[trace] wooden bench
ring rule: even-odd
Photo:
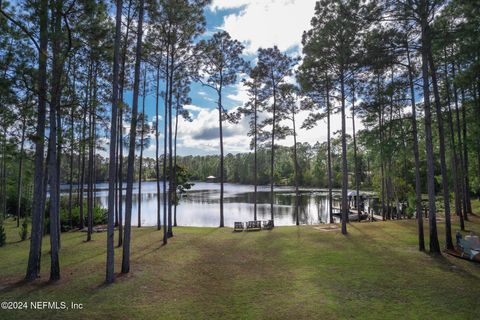
[[[249,231],[260,231],[262,228],[261,221],[248,221],[246,224],[246,230]]]
[[[236,232],[240,232],[244,231],[244,223],[242,222],[234,222],[234,231]]]
[[[273,220],[267,220],[269,221],[264,221],[263,224],[263,229],[268,230],[274,229],[272,228],[274,227]]]

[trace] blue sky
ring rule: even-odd
[[[257,51],[259,47],[271,47],[275,44],[283,51],[293,56],[301,55],[301,36],[304,30],[308,30],[310,20],[314,12],[315,0],[214,0],[210,6],[205,10],[207,25],[206,37],[220,30],[228,31],[232,37],[242,42],[245,46],[244,57],[254,64]],[[218,123],[218,112],[216,108],[216,96],[213,90],[198,83],[192,83],[190,96],[193,104],[186,106],[193,118],[193,122],[179,121],[178,148],[178,155],[196,155],[219,154]],[[224,124],[224,146],[227,153],[249,152],[248,120],[244,119],[238,125]],[[235,85],[225,88],[223,97],[224,107],[230,110],[242,106],[248,98],[240,82]],[[324,123],[320,122],[318,126],[309,131],[299,130],[298,135],[298,141],[312,143],[325,140],[327,133]],[[151,122],[155,115],[155,96],[151,94],[146,97],[146,112]],[[340,128],[340,119],[335,116],[333,120],[333,133]],[[144,152],[147,157],[154,157],[154,142],[151,147]],[[125,99],[131,105],[132,96],[131,92],[126,92]],[[291,145],[293,141],[287,139],[279,143],[285,145]],[[160,106],[162,118],[160,125],[163,129],[163,102]],[[306,118],[307,113],[298,115],[299,122]],[[143,103],[140,99],[139,108]]]

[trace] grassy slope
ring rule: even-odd
[[[45,237],[42,261],[42,278],[30,285],[21,282],[26,266],[29,242],[18,242],[18,230],[10,220],[7,224],[8,245],[0,249],[0,301],[61,301],[83,303],[85,309],[78,311],[0,311],[0,319],[11,319],[25,316],[29,319],[43,318],[56,319],[196,319],[341,319],[349,318],[374,319],[478,319],[480,312],[480,265],[446,256],[434,257],[417,251],[415,221],[400,221],[354,224],[349,225],[349,234],[346,238],[337,231],[320,231],[312,226],[280,227],[274,230],[248,233],[234,233],[228,228],[177,228],[175,238],[165,247],[160,246],[162,234],[153,228],[133,229],[131,273],[125,276],[119,276],[113,286],[103,286],[106,233],[95,234],[91,243],[84,243],[86,233],[74,232],[63,234],[61,254],[62,278],[57,284],[48,283],[49,258],[48,253],[49,240]],[[467,229],[480,233],[480,218],[475,217],[467,225]],[[118,269],[122,251],[117,248],[116,255]],[[443,227],[440,223],[439,238],[443,240]]]

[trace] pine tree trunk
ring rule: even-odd
[[[75,139],[74,122],[74,112],[75,108],[73,106],[71,111],[70,118],[71,132],[70,147],[70,168],[69,185],[69,189],[68,212],[68,217],[69,221],[70,229],[73,229],[72,211],[73,203],[73,175],[74,169],[73,171],[74,155],[74,143]],[[73,81],[75,82],[75,78]]]
[[[174,163],[173,165],[174,171],[174,200],[175,198],[174,205],[173,226],[176,227],[177,225],[177,206],[179,199],[177,199],[177,189],[178,185],[177,174],[177,144],[178,122],[179,110],[180,106],[178,100],[179,102],[179,97],[177,97],[177,103],[175,119],[174,141],[174,155],[173,159]]]
[[[464,213],[467,209],[466,183],[467,178],[465,175],[468,170],[465,170],[465,163],[462,149],[465,142],[462,138],[461,131],[460,116],[458,102],[458,96],[457,89],[455,83],[453,83],[453,90],[455,107],[456,119],[457,131],[457,135],[459,147],[460,168],[459,172],[461,177],[458,183],[462,192],[462,199],[460,209],[457,213],[459,215],[461,231],[465,230],[464,217]],[[452,75],[455,79],[455,64],[452,64]]]
[[[118,138],[119,150],[118,173],[119,194],[118,199],[118,209],[119,213],[118,220],[118,241],[117,246],[120,247],[123,245],[123,230],[124,224],[123,220],[124,215],[123,204],[123,164],[124,158],[123,153],[124,149],[123,144],[123,115],[124,107],[123,103],[125,79],[126,75],[126,65],[128,49],[128,41],[131,23],[133,19],[133,14],[131,16],[132,0],[129,0],[128,4],[126,30],[122,50],[121,66],[119,76],[119,103],[122,103],[119,112],[119,133]]]
[[[333,215],[333,203],[332,180],[332,172],[331,149],[331,122],[330,95],[330,91],[328,83],[328,76],[324,76],[327,82],[326,93],[327,102],[326,100],[327,108],[327,159],[328,165],[327,163],[328,169],[328,190],[329,222],[334,224]]]
[[[89,105],[91,86],[91,82],[92,76],[91,71],[91,67],[89,67],[90,70],[88,74],[89,76],[87,83],[86,89],[84,111],[83,115],[82,134],[81,145],[82,143],[81,151],[82,155],[81,168],[80,187],[79,196],[79,207],[80,225],[79,227],[81,231],[84,227],[84,194],[85,176],[86,154],[86,139],[87,117],[88,113],[87,112]]]
[[[87,237],[86,241],[90,241],[91,239],[93,228],[92,224],[93,208],[93,117],[95,106],[94,108],[95,102],[92,98],[90,103],[89,118],[89,125],[88,154],[89,152],[88,158],[87,181],[88,179],[87,186]]]
[[[408,43],[408,38],[406,41],[406,48],[408,67],[408,71],[410,94],[411,103],[412,111],[412,130],[414,150],[415,168],[415,183],[416,205],[416,217],[417,219],[418,231],[419,251],[425,251],[425,246],[423,225],[423,221],[421,185],[420,165],[420,161],[418,141],[418,135],[417,120],[416,109],[415,94],[413,72],[411,63],[410,59],[410,55]]]
[[[428,216],[429,218],[430,252],[436,254],[440,254],[440,248],[438,238],[436,220],[436,207],[434,161],[433,143],[432,134],[432,120],[430,106],[429,70],[428,59],[428,54],[430,51],[429,29],[427,8],[422,8],[421,26],[422,32],[421,38],[422,46],[421,50],[422,60],[423,95],[424,97],[424,108],[425,116],[424,116],[426,140],[427,166],[427,184],[429,203],[429,209]]]
[[[7,161],[6,160],[7,154],[6,149],[7,131],[7,127],[5,126],[3,131],[2,148],[2,156],[1,173],[0,178],[1,176],[1,192],[1,200],[2,220],[6,220],[7,210],[7,194],[6,190],[7,186],[6,179],[6,165]]]
[[[156,81],[156,102],[155,106],[156,110],[155,133],[155,144],[156,142],[155,151],[155,162],[156,176],[157,198],[157,230],[161,230],[160,211],[161,202],[160,175],[159,152],[159,98],[160,92],[159,94],[160,80],[160,69],[161,65],[160,62],[157,66]],[[166,121],[166,119],[163,120]]]
[[[275,166],[274,168],[275,161],[274,163],[275,151],[275,139],[276,117],[276,85],[274,81],[274,77],[272,73],[272,78],[273,86],[272,84],[273,92],[273,117],[272,130],[271,145],[270,174],[270,202],[271,216],[272,226],[274,226],[274,172]]]
[[[109,182],[108,205],[108,219],[107,242],[106,278],[106,283],[112,283],[114,280],[114,216],[113,208],[115,207],[115,200],[114,196],[115,192],[115,183],[117,174],[115,165],[117,137],[117,124],[118,100],[119,94],[118,90],[119,72],[119,52],[121,33],[122,8],[123,4],[122,0],[116,0],[116,13],[115,36],[114,45],[113,68],[112,91],[112,109],[110,135],[109,164]]]
[[[464,213],[464,220],[469,221],[468,214],[473,212],[472,211],[470,193],[469,170],[469,160],[467,142],[467,130],[466,111],[465,96],[463,88],[461,92],[462,112],[463,132],[463,136],[464,146],[463,144],[464,152],[464,158],[465,180],[465,185],[466,207]]]
[[[358,221],[361,221],[360,200],[359,183],[359,179],[357,149],[356,137],[355,124],[355,85],[353,81],[352,90],[352,129],[353,133],[354,155],[354,163],[355,179],[356,195],[356,199],[355,203],[358,215]]]
[[[56,117],[57,125],[57,161],[56,165],[57,175],[57,182],[55,186],[55,191],[57,194],[57,203],[56,205],[59,211],[57,224],[58,230],[58,245],[61,250],[61,239],[60,237],[61,233],[60,210],[60,190],[61,170],[62,148],[63,141],[62,134],[62,125],[61,118],[60,101],[58,104],[58,109]],[[61,96],[61,88],[59,95]]]
[[[341,94],[341,102],[342,108],[341,112],[342,122],[342,176],[342,206],[341,211],[342,217],[341,226],[342,234],[347,234],[347,226],[346,226],[348,215],[348,198],[347,200],[348,192],[348,175],[347,156],[346,133],[346,127],[345,92],[344,82],[345,80],[343,71],[342,69],[340,74]]]
[[[220,227],[224,227],[224,158],[223,137],[223,124],[222,126],[223,119],[222,112],[223,114],[222,97],[222,84],[220,84],[220,88],[218,94],[218,103],[219,121],[220,143]]]
[[[257,170],[258,172],[257,155],[257,123],[258,119],[257,112],[257,93],[255,88],[254,114],[254,221],[257,221],[257,197],[258,179],[258,175]]]
[[[173,148],[172,115],[173,110],[172,105],[173,89],[173,85],[174,77],[173,79],[174,69],[174,52],[173,47],[170,51],[170,67],[171,65],[169,76],[169,95],[168,107],[169,111],[168,116],[168,150],[169,148],[168,156],[169,175],[168,196],[168,230],[167,235],[169,238],[173,236],[172,217],[173,201],[173,190],[174,192],[173,181],[174,177],[173,176]]]
[[[294,148],[294,165],[295,187],[295,208],[296,224],[298,227],[299,223],[299,181],[298,174],[299,168],[298,169],[297,147],[296,130],[295,117],[295,110],[292,110],[292,124],[293,128]]]
[[[141,133],[140,148],[139,169],[138,192],[138,210],[137,214],[138,220],[138,227],[141,228],[141,189],[142,185],[143,161],[144,138],[145,118],[145,108],[146,86],[146,64],[144,68],[143,79],[143,85],[142,108],[142,112]]]
[[[442,109],[441,105],[435,66],[432,54],[429,50],[428,57],[434,94],[434,99],[437,116],[437,125],[439,133],[440,154],[441,166],[442,184],[444,203],[446,245],[447,249],[453,249],[453,244],[451,232],[450,199],[450,193],[449,189],[445,150],[445,136],[443,122]]]
[[[447,113],[448,124],[450,132],[450,142],[452,170],[452,178],[454,185],[454,195],[455,211],[457,215],[461,212],[461,199],[460,184],[463,179],[461,176],[461,165],[458,164],[458,156],[456,148],[455,135],[451,105],[450,87],[449,80],[448,67],[446,62],[444,66],[445,82],[446,102],[448,110]],[[447,242],[447,249],[454,249],[453,242],[449,243],[453,246],[449,247]],[[445,47],[444,54],[445,60],[447,57],[447,53]]]
[[[57,190],[58,179],[59,179],[57,166],[60,156],[57,152],[57,113],[59,111],[61,96],[61,81],[63,70],[63,63],[60,56],[61,38],[61,27],[63,4],[62,0],[51,3],[54,34],[52,36],[52,49],[53,53],[52,62],[52,72],[51,99],[49,117],[50,130],[49,135],[49,148],[48,152],[50,156],[48,165],[49,169],[50,203],[50,213],[49,217],[50,231],[50,254],[51,260],[50,281],[56,281],[60,279],[59,248],[59,202]]]
[[[48,39],[48,0],[40,0],[38,13],[39,20],[40,48],[38,56],[39,62],[37,81],[38,81],[38,101],[36,139],[35,144],[34,177],[34,188],[32,212],[32,221],[30,245],[29,257],[25,280],[31,282],[39,277],[40,270],[41,248],[43,232],[44,208],[44,204],[43,200],[45,192],[44,183],[46,179],[44,175],[44,152],[46,116],[47,82],[47,61]]]
[[[168,241],[167,210],[167,185],[166,181],[167,177],[167,148],[168,126],[168,116],[169,112],[168,107],[169,78],[169,48],[167,44],[166,57],[166,61],[165,68],[166,66],[165,75],[165,84],[164,115],[164,141],[163,164],[163,210],[164,208],[163,217],[164,230],[163,239],[163,245],[166,245]]]
[[[23,118],[22,125],[22,130],[20,148],[20,155],[18,171],[17,198],[17,229],[19,226],[20,217],[21,211],[22,189],[23,166],[23,157],[24,149],[25,135],[26,127],[25,118]],[[4,156],[5,158],[5,153]]]
[[[134,171],[135,151],[136,134],[138,111],[138,103],[140,74],[140,67],[142,51],[143,22],[144,14],[144,0],[139,0],[139,9],[137,33],[137,39],[135,59],[134,85],[133,90],[133,98],[131,119],[130,136],[128,160],[127,177],[126,203],[125,222],[122,263],[122,273],[128,273],[130,269],[130,245],[132,204]]]

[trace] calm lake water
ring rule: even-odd
[[[180,203],[177,207],[177,224],[181,226],[214,227],[219,226],[219,209],[220,183],[195,182],[195,184],[187,194],[181,198]],[[233,227],[234,221],[246,221],[253,220],[254,204],[254,186],[225,183],[224,188],[224,214],[225,226]],[[327,190],[301,189],[299,210],[299,220],[301,224],[320,224],[329,222],[328,207],[328,195]],[[296,220],[295,213],[295,195],[293,187],[276,187],[274,195],[274,209],[275,225],[295,225]],[[142,226],[156,226],[157,199],[156,182],[143,182],[140,200],[142,211],[141,216]],[[257,220],[270,220],[270,199],[269,186],[259,186],[257,197]],[[106,208],[108,200],[108,187],[107,183],[97,184],[96,203]],[[138,197],[138,183],[135,183],[133,193],[132,225],[137,225]],[[161,194],[161,205],[163,217],[163,198]],[[334,207],[338,207],[339,203],[334,199]]]

